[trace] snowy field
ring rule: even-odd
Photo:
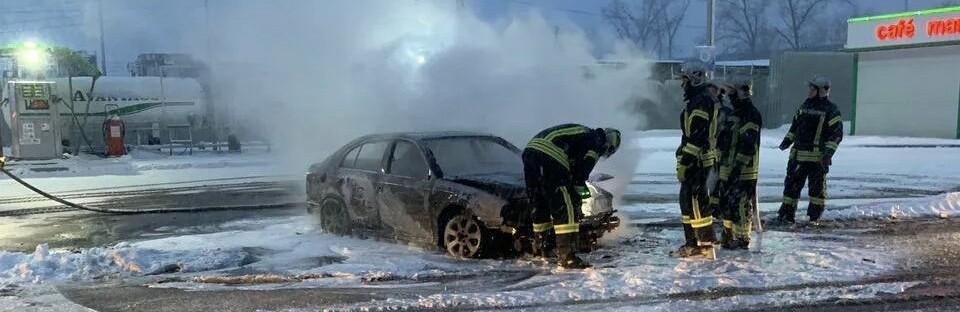
[[[759,304],[810,302],[830,298],[856,299],[901,292],[914,282],[855,283],[863,279],[893,273],[899,261],[912,256],[906,251],[858,240],[859,230],[841,230],[822,233],[767,231],[759,251],[719,251],[719,261],[677,260],[667,254],[683,242],[679,227],[649,227],[636,220],[604,240],[605,247],[585,257],[598,267],[581,271],[561,271],[533,260],[456,260],[435,252],[392,243],[327,235],[304,215],[232,221],[221,226],[221,232],[121,242],[93,248],[56,250],[40,244],[33,253],[0,252],[0,310],[77,311],[83,310],[56,292],[59,285],[130,281],[154,289],[220,292],[239,290],[316,289],[394,290],[401,295],[321,307],[337,310],[417,308],[532,308],[546,310],[605,310],[616,311],[688,309],[699,306],[712,309],[746,308]],[[947,165],[960,158],[960,149],[928,147],[953,145],[956,141],[896,138],[848,137],[836,156],[829,180],[831,201],[825,219],[838,220],[949,217],[960,212],[960,194],[956,193],[960,168]],[[165,157],[142,155],[110,160],[70,159],[57,162],[71,174],[12,168],[42,188],[55,192],[75,192],[99,188],[148,188],[163,183],[202,185],[224,179],[280,179],[268,156],[252,155]],[[648,131],[634,142],[642,151],[638,170],[622,209],[631,215],[678,218],[673,153],[677,143],[676,131]],[[765,211],[776,210],[787,154],[776,149],[783,131],[765,130],[761,160],[761,195]],[[701,292],[722,292],[727,289],[753,289],[757,292],[693,300]],[[4,178],[0,197],[27,196],[28,192]],[[565,306],[576,301],[580,306]]]

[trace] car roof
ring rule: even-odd
[[[367,135],[361,138],[363,141],[374,139],[386,139],[403,138],[415,140],[439,139],[457,137],[489,137],[500,138],[492,134],[487,133],[464,131],[432,131],[430,132],[404,132],[388,133]]]

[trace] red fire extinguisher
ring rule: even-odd
[[[121,156],[125,155],[124,136],[125,138],[125,124],[117,115],[113,115],[103,122],[103,130],[106,148],[106,156]]]

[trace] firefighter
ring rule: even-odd
[[[727,149],[721,152],[721,180],[725,181],[725,192],[722,199],[723,232],[721,238],[721,245],[728,249],[748,249],[750,239],[751,221],[756,208],[756,196],[759,162],[760,129],[762,128],[762,117],[752,102],[750,84],[748,79],[736,78],[730,80],[726,85],[733,110],[728,119],[729,128],[722,132],[718,141],[726,142],[721,147]]]
[[[727,163],[729,157],[733,156],[728,153],[730,141],[728,132],[732,126],[730,122],[733,109],[724,101],[724,97],[728,98],[726,85],[721,82],[711,82],[707,87],[715,97],[716,105],[719,109],[716,122],[719,126],[716,134],[715,147],[717,164]],[[724,170],[724,166],[714,166],[714,170],[711,171],[711,176],[708,180],[708,185],[711,185],[709,203],[715,219],[720,219],[724,210],[721,206],[721,199],[726,190],[726,181],[730,173]],[[725,169],[729,170],[729,166]]]
[[[814,76],[809,82],[808,98],[804,101],[794,117],[789,131],[779,147],[782,151],[792,146],[784,184],[783,201],[778,214],[778,222],[785,224],[794,224],[799,196],[807,179],[809,180],[808,193],[810,199],[807,214],[811,223],[817,225],[825,208],[826,190],[826,176],[832,163],[832,159],[843,137],[843,128],[842,117],[836,105],[828,99],[831,85],[830,80],[821,76]]]
[[[682,135],[680,145],[676,151],[677,163],[677,176],[680,183],[679,203],[682,214],[681,218],[686,243],[670,255],[677,257],[705,256],[715,257],[713,246],[715,242],[712,211],[710,211],[707,180],[707,176],[715,163],[714,138],[717,128],[716,120],[718,109],[706,85],[706,68],[700,62],[689,62],[684,65],[682,78],[685,106],[681,114],[681,123]]]
[[[585,268],[591,266],[575,255],[576,248],[575,244],[579,241],[579,220],[582,216],[580,205],[583,198],[590,195],[585,183],[599,158],[607,158],[614,154],[620,146],[621,132],[611,128],[592,129],[579,124],[563,124],[543,130],[530,140],[522,155],[526,185],[529,193],[534,202],[533,218],[534,246],[534,253],[547,259],[550,250],[555,249],[561,266],[567,268]]]

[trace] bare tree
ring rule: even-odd
[[[783,25],[776,28],[777,33],[790,49],[798,51],[811,44],[826,45],[837,44],[835,38],[842,38],[845,42],[845,34],[840,34],[842,29],[846,28],[845,19],[854,16],[860,7],[852,0],[784,0],[779,2],[779,16]],[[826,40],[822,37],[830,37],[834,40]],[[816,43],[810,41],[818,39],[821,41]],[[845,22],[837,22],[841,20]]]
[[[769,52],[776,38],[773,30],[769,25],[766,14],[772,1],[760,0],[718,0],[717,5],[717,20],[719,39],[730,44],[724,50],[748,53],[750,57],[757,57],[764,53]]]
[[[678,31],[685,17],[691,2],[691,0],[682,0],[678,1],[670,1],[670,4],[677,4],[678,8],[673,10],[667,10],[673,14],[665,14],[663,17],[664,30],[662,38],[664,39],[667,51],[666,54],[668,58],[673,58],[674,46]]]
[[[810,26],[809,22],[813,20],[815,9],[820,9],[824,8],[829,0],[781,0],[779,8],[779,15],[784,26],[776,28],[777,33],[792,50],[798,51],[806,44],[803,40],[804,32]]]
[[[668,0],[645,0],[637,2],[631,6],[621,0],[615,0],[602,9],[605,20],[613,26],[620,38],[628,40],[643,49],[656,52],[661,57],[672,57],[676,37],[681,24],[685,16],[691,0],[672,1]]]

